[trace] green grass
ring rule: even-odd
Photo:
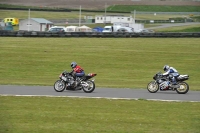
[[[28,8],[37,9],[52,9],[53,10],[54,9],[55,10],[59,8],[55,7],[51,7],[41,6],[43,7],[35,6],[27,6],[19,5],[5,4],[0,4],[0,7],[7,8],[20,8],[18,9],[23,8],[30,9]]]
[[[200,21],[200,16],[195,16],[193,14],[191,18],[196,21]]]
[[[79,19],[79,13],[78,11],[68,12],[57,12],[39,11],[31,11],[30,14],[31,17],[33,18],[37,18],[54,19]],[[169,20],[167,19],[171,18],[184,17],[182,16],[184,15],[169,14],[157,14],[155,17],[154,14],[136,14],[136,19],[154,20]],[[0,19],[1,19],[9,17],[15,17],[21,19],[27,19],[28,17],[28,9],[27,11],[9,10],[0,10]],[[104,15],[104,13],[98,12],[82,12],[81,14],[83,20],[84,18],[84,16],[93,16],[94,19],[95,15]],[[133,18],[134,14],[128,13],[107,13],[107,15],[118,15],[131,16],[131,14]],[[184,16],[188,16],[189,15],[185,15]]]
[[[199,6],[184,6],[176,5],[178,6],[158,5],[112,5],[107,8],[107,12],[111,11],[115,12],[130,12],[135,10],[139,11],[152,12],[198,12],[200,11]],[[68,8],[49,7],[43,6],[44,7],[30,6],[15,5],[5,4],[0,4],[0,7],[7,8],[14,8],[31,9],[37,9],[44,10],[48,9],[55,10],[61,10],[68,9]],[[76,9],[69,9],[71,10],[79,10],[78,8]],[[104,9],[102,9],[98,11],[104,11]],[[88,9],[91,11],[92,11],[92,9]]]
[[[69,133],[137,133],[156,133],[154,132],[163,133],[200,133],[200,103],[194,103],[184,102],[180,103],[176,102],[160,102],[140,100],[139,101],[131,100],[121,100],[99,99],[64,98],[32,97],[22,97],[0,96],[0,132],[3,133]]]
[[[155,29],[156,32],[200,32],[200,24],[196,24],[198,25],[192,25],[182,26],[178,26],[174,27],[166,28]]]
[[[153,12],[199,12],[200,10],[199,6],[170,6],[154,5],[114,5],[116,6],[111,6],[106,10],[111,11],[117,11],[130,12],[135,10],[138,11]]]
[[[200,90],[200,81],[198,80],[200,76],[199,68],[200,64],[199,60],[200,58],[200,38],[122,38],[48,38],[33,38],[1,37],[0,44],[0,84],[36,85],[53,85],[58,78],[58,75],[64,70],[71,71],[70,62],[75,61],[84,68],[86,73],[94,72],[97,73],[96,82],[96,87],[136,88],[146,88],[146,85],[151,81],[153,76],[156,72],[161,71],[163,66],[167,64],[176,68],[182,74],[189,74],[190,78],[188,81],[191,90]]]
[[[79,19],[79,12],[73,11],[75,12],[57,12],[41,11],[30,11],[30,17],[34,18],[38,18],[53,19]],[[27,19],[28,17],[28,9],[27,11],[11,10],[0,10],[0,18],[17,17],[15,18],[23,19]],[[82,12],[82,18],[83,20],[84,16],[88,16],[93,15],[98,13]]]

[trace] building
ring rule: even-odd
[[[28,19],[22,20],[19,22],[19,30],[28,31],[46,31],[51,27],[53,26],[53,23],[43,18],[32,18]]]
[[[134,17],[133,19],[131,15],[130,17],[122,16],[110,15],[108,16],[98,15],[96,16],[95,17],[95,23],[109,23],[113,24],[114,22],[129,23],[135,23]]]

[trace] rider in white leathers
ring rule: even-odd
[[[169,75],[172,80],[172,84],[175,85],[176,85],[176,77],[180,76],[179,75],[178,71],[174,68],[167,65],[166,64],[163,68],[163,70],[166,72],[162,74],[165,75],[163,76]]]

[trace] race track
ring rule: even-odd
[[[96,88],[93,93],[85,93],[81,90],[77,91],[72,91],[56,92],[54,91],[53,86],[22,86],[4,85],[0,85],[0,95],[7,96],[7,95],[24,96],[44,96],[63,97],[81,97],[98,98],[102,98],[121,99],[137,99],[135,100],[142,99],[150,100],[169,101],[185,101],[196,102],[200,102],[200,91],[190,91],[186,94],[177,94],[176,91],[159,91],[156,93],[150,93],[145,89],[131,89],[123,88],[125,89],[111,88]]]

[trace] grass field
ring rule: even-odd
[[[119,11],[130,12],[135,10],[139,11],[154,12],[199,12],[200,10],[199,6],[184,6],[176,5],[172,6],[164,5],[113,5],[115,6],[111,6],[106,10],[113,11]]]
[[[174,27],[166,28],[155,29],[156,32],[200,32],[200,24],[196,24],[198,25],[194,25],[182,26],[178,26]]]
[[[166,5],[125,5],[127,4],[120,5],[114,4],[110,6],[106,9],[109,13],[109,11],[113,11],[130,12],[135,10],[139,11],[154,12],[154,11],[157,12],[199,12],[200,10],[198,5],[196,4],[195,6],[189,5],[185,6],[181,5],[172,5],[174,6]],[[9,8],[15,8],[32,9],[43,9],[41,10],[50,9],[55,10],[62,9],[60,10],[64,9],[79,10],[79,5],[78,2],[76,6],[72,5],[71,8],[70,8],[46,7],[47,6],[40,8],[42,7],[34,6],[26,6],[18,5],[4,4],[0,4],[0,7]],[[100,11],[104,10],[104,6],[103,8],[98,11]],[[91,11],[93,10],[91,9],[87,9]],[[34,5],[33,3],[32,5]],[[94,4],[93,6],[95,6]],[[82,8],[84,8],[83,6]],[[55,3],[54,4],[55,6]]]
[[[30,14],[31,17],[33,18],[37,18],[54,19],[79,19],[79,13],[78,11],[70,12],[54,12],[36,11],[31,11]],[[184,16],[182,15],[170,14],[165,14],[159,15],[158,13],[155,17],[154,14],[136,14],[136,19],[157,20],[169,20],[167,19],[172,18],[182,17]],[[10,10],[0,10],[0,19],[11,17],[15,17],[21,19],[27,19],[28,17],[28,10],[26,11],[20,11],[14,10],[16,11]],[[95,15],[104,15],[104,13],[98,12],[82,12],[81,14],[83,20],[84,18],[84,16],[91,16],[95,17]],[[133,16],[135,14],[127,13],[107,13],[107,15],[121,15],[128,16],[132,15]],[[187,15],[183,15],[186,16],[189,16]]]
[[[154,74],[159,71],[162,71],[162,67],[167,64],[176,68],[182,74],[189,74],[190,78],[188,81],[191,90],[200,90],[200,81],[198,80],[200,76],[199,68],[200,64],[199,60],[200,58],[200,49],[199,38],[122,38],[48,38],[11,38],[1,37],[0,44],[0,84],[36,85],[53,85],[58,78],[58,75],[64,70],[71,71],[70,62],[75,61],[84,68],[86,73],[94,72],[98,74],[96,78],[96,86],[99,87],[132,88],[146,88],[146,85],[151,81]]]
[[[156,72],[161,70],[164,64],[168,64],[175,67],[183,74],[189,74],[191,78],[188,81],[191,90],[199,90],[200,81],[198,79],[200,75],[199,71],[200,47],[198,38],[168,38],[164,39],[152,38],[134,38],[130,39],[108,38],[7,38],[1,37],[0,42],[0,84],[37,85],[52,85],[58,78],[59,73],[64,70],[72,70],[69,66],[70,62],[75,60],[84,68],[87,73],[94,72],[98,74],[96,78],[96,87],[103,87],[128,88],[146,88],[147,83],[152,80],[152,77]],[[119,100],[97,99],[61,98],[33,97],[9,97],[0,96],[0,133],[20,133],[25,132],[36,133],[53,133],[57,132],[62,133],[77,133],[81,132],[90,133],[152,133],[156,132],[161,133],[200,133],[200,117],[199,113],[200,107],[199,103],[191,103],[185,102],[181,103],[171,102],[157,102],[141,100],[137,101],[133,100]],[[67,18],[78,18],[78,12],[66,13],[31,12],[31,17],[44,17],[48,19]],[[16,12],[3,12],[0,9],[0,18],[5,15],[16,16],[20,18],[27,18],[27,12],[22,11]],[[145,15],[137,15],[137,18],[144,19],[151,19],[153,16]],[[170,17],[179,17],[177,16],[160,16],[156,15],[155,19],[167,19]],[[171,31],[184,30],[184,27],[171,28]],[[93,13],[83,13],[81,15],[93,15]],[[186,27],[190,29],[195,27]],[[161,29],[166,31],[169,29]]]
[[[0,133],[156,133],[154,132],[163,133],[200,133],[200,103],[182,102],[160,102],[140,100],[139,101],[131,100],[121,100],[99,99],[66,98],[40,97],[22,97],[0,96]]]
[[[70,62],[75,60],[84,68],[87,73],[94,72],[98,74],[96,78],[96,87],[103,87],[128,88],[146,88],[147,83],[152,80],[152,76],[158,71],[161,70],[164,64],[168,64],[173,66],[178,69],[181,74],[189,74],[190,78],[188,81],[191,90],[200,90],[199,72],[200,46],[198,38],[127,38],[123,39],[119,38],[14,38],[0,37],[0,84],[35,85],[52,85],[58,78],[59,73],[64,70],[71,70],[70,66]],[[200,103],[182,102],[160,102],[141,100],[137,101],[133,100],[88,99],[72,98],[34,97],[24,97],[0,96],[0,133],[84,133],[156,133],[200,133]],[[66,13],[31,12],[31,17],[40,17],[49,19],[64,18],[78,18],[78,12]],[[28,13],[23,11],[17,12],[7,12],[0,10],[0,18],[8,16],[22,18],[27,18]],[[155,16],[159,19],[169,18],[173,16]],[[137,15],[138,18],[148,18],[148,16]],[[93,15],[89,14],[82,14],[85,15]],[[175,28],[174,31],[179,30]]]

